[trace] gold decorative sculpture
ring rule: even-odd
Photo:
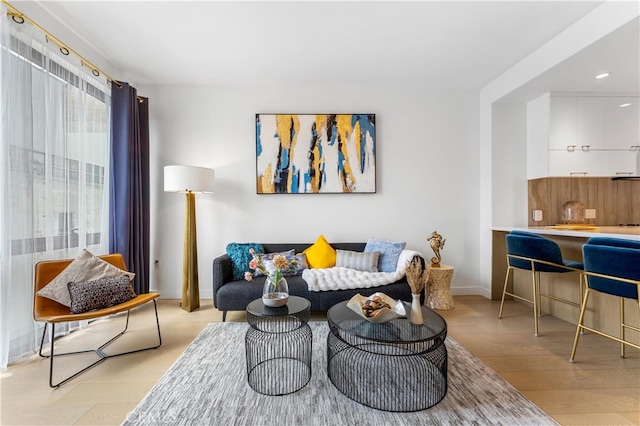
[[[436,256],[431,258],[431,267],[440,267],[441,259],[440,250],[444,248],[445,243],[446,239],[442,238],[444,237],[436,231],[433,231],[427,239],[430,243],[430,246]]]

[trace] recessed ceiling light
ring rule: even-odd
[[[596,79],[600,79],[605,78],[611,75],[610,74],[609,72],[608,72],[604,72],[606,73],[602,73],[595,76]]]
[[[621,108],[627,107],[631,105],[631,103],[625,103],[618,106]]]

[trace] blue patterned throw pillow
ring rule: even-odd
[[[264,247],[259,243],[229,243],[226,248],[226,254],[230,257],[233,267],[233,280],[243,280],[245,272],[250,270],[249,267],[249,263],[253,257],[249,251],[252,247],[256,253],[264,253]]]
[[[273,264],[273,258],[277,255],[284,255],[289,261],[289,256],[293,256],[295,253],[295,249],[291,249],[286,251],[281,252],[277,252],[267,253],[262,255],[262,260],[264,264],[265,268],[269,272],[273,272],[274,269]],[[252,272],[254,277],[263,276],[264,274],[258,269]],[[247,270],[250,271],[252,270]]]
[[[306,259],[306,255],[302,253],[300,254],[291,254],[285,256],[289,264],[288,268],[282,271],[284,276],[290,276],[301,275],[304,269],[308,269],[308,265]],[[273,260],[265,261],[265,266],[267,271],[271,272],[275,270],[275,268],[273,265]]]
[[[372,252],[376,251],[380,252],[378,264],[378,270],[381,272],[395,272],[396,270],[399,257],[406,244],[405,242],[394,242],[369,238],[364,249],[364,252]]]

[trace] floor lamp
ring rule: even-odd
[[[181,192],[186,194],[186,207],[183,264],[182,297],[181,308],[190,312],[200,307],[199,296],[197,250],[195,192],[208,193],[213,192],[214,170],[200,167],[176,165],[164,166],[164,192]]]

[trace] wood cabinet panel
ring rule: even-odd
[[[548,178],[533,179],[528,181],[528,192],[529,226],[548,226],[560,223],[562,205],[566,202],[575,200],[583,203],[586,209],[596,209],[596,220],[587,220],[587,222],[602,226],[615,226],[619,224],[640,223],[640,180],[615,180],[605,177],[550,177]],[[532,210],[543,210],[543,222],[534,222],[531,216]]]

